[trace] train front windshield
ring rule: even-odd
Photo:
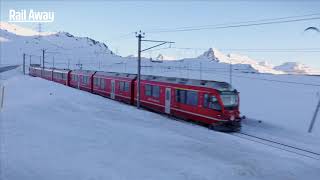
[[[222,92],[221,95],[221,97],[224,107],[234,107],[238,106],[238,94],[235,92]]]

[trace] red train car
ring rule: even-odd
[[[241,126],[241,121],[239,109],[239,93],[227,83],[223,82],[189,79],[170,77],[152,76],[141,76],[140,102],[142,107],[188,120],[196,121],[209,126],[214,129],[222,131],[238,131]],[[45,69],[37,67],[29,67],[30,76],[37,76],[83,90],[87,91],[130,104],[136,104],[137,96],[137,75],[133,74],[110,72],[101,72],[82,70],[69,71],[71,70]]]
[[[134,74],[121,73],[111,72],[96,72],[93,77],[93,93],[101,95],[113,99],[127,103],[131,104],[135,103],[133,102],[134,84],[134,80],[136,79],[136,75]]]
[[[71,70],[61,69],[53,69],[53,73],[52,77],[53,75],[52,79],[55,83],[56,82],[69,86],[69,82]]]
[[[52,81],[52,77],[53,71],[51,68],[43,68],[42,71],[42,76],[41,77],[48,80]]]
[[[142,106],[159,112],[169,114],[181,118],[200,122],[221,130],[233,128],[235,131],[240,128],[239,96],[237,91],[231,87],[228,83],[222,82],[178,78],[155,76],[141,76],[141,91],[140,98]],[[137,94],[135,89],[135,95]]]
[[[76,88],[90,92],[93,92],[93,76],[96,72],[97,71],[83,70],[73,70],[72,72],[71,70],[69,81],[69,86],[72,87]]]
[[[30,66],[29,69],[29,75],[36,77],[41,77],[42,72],[42,68],[37,66]]]

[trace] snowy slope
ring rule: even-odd
[[[274,67],[274,69],[285,72],[289,74],[320,74],[320,72],[313,69],[303,64],[295,62],[286,62],[281,65]]]
[[[40,33],[28,28],[26,28],[13,24],[5,22],[0,22],[0,29],[11,33],[14,34],[21,36],[37,36],[42,35],[44,36],[54,34],[53,32],[40,32]]]
[[[108,59],[115,59],[120,58],[112,53],[105,44],[87,37],[76,37],[67,32],[47,33],[42,33],[40,38],[37,33],[31,30],[20,27],[16,25],[1,22],[0,35],[1,64],[22,64],[22,54],[27,53],[27,61],[33,63],[41,63],[40,59],[42,55],[42,49],[45,49],[45,59],[46,66],[59,66],[59,64],[66,67],[69,63],[73,69],[75,64],[79,63],[97,66],[99,62]]]
[[[171,120],[157,114],[137,109],[133,107],[42,79],[16,74],[11,77],[9,73],[4,83],[7,89],[5,105],[1,114],[1,151],[0,156],[1,164],[0,179],[6,180],[33,179],[51,180],[60,179],[76,180],[99,179],[128,179],[135,180],[148,179],[159,180],[168,179],[183,180],[187,179],[198,180],[231,180],[235,179],[244,180],[268,179],[278,180],[289,179],[293,180],[308,179],[315,179],[319,177],[320,167],[319,161],[239,138],[228,134],[215,132],[199,126]],[[319,140],[309,136],[304,137],[297,135],[298,139],[307,144]],[[287,134],[288,139],[297,139],[293,134]],[[319,144],[315,143],[313,147],[318,148]],[[273,134],[272,130],[269,134]]]

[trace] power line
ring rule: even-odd
[[[300,15],[290,16],[275,18],[269,18],[257,20],[241,21],[238,22],[222,23],[212,25],[208,25],[192,26],[187,26],[176,28],[171,29],[169,28],[164,28],[150,30],[153,31],[170,30],[188,29],[193,28],[199,28],[212,27],[226,25],[238,24],[249,23],[260,22],[267,21],[271,21],[287,19],[298,18],[312,16],[320,15],[320,13],[314,13],[310,14]]]
[[[180,32],[197,31],[202,30],[217,29],[221,29],[234,28],[241,27],[258,26],[262,25],[279,24],[294,22],[297,22],[315,20],[320,19],[320,17],[311,17],[309,18],[304,18],[288,20],[276,21],[262,22],[242,24],[232,25],[220,26],[216,25],[212,25],[212,27],[199,27],[182,29],[164,30],[154,31],[150,31],[147,33],[163,33],[176,32]]]
[[[314,53],[320,52],[320,48],[282,48],[276,49],[278,48],[219,48],[220,51],[235,51],[252,52],[293,52],[291,53],[300,52],[316,52]],[[156,51],[169,49],[184,50],[208,50],[208,48],[204,48],[182,47],[168,47],[166,48],[162,48],[151,50],[149,51]]]

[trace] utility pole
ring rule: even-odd
[[[42,24],[40,23],[38,23],[38,36],[39,40],[40,40],[42,29]]]
[[[42,68],[45,68],[45,49],[42,49]]]
[[[202,63],[200,61],[200,80],[202,80]]]
[[[318,112],[320,107],[320,97],[315,111],[313,117],[309,126],[308,132],[311,133],[315,122],[317,117]]]
[[[78,73],[78,78],[77,79],[78,81],[77,86],[78,84],[78,89],[80,89],[80,73]],[[79,66],[79,70],[82,70],[82,64],[80,62],[80,58],[78,61],[78,65],[77,63],[76,66]]]
[[[26,55],[27,54],[23,53],[23,73],[25,76],[25,61]]]
[[[138,61],[137,78],[137,107],[139,110],[140,106],[140,88],[141,72],[141,39],[145,37],[143,36],[142,35],[141,29],[138,34],[137,32],[136,35],[137,39],[138,37]],[[144,35],[144,32],[143,34]]]
[[[68,69],[70,69],[70,59],[68,59]]]
[[[230,61],[229,72],[229,76],[230,80],[229,81],[231,86],[232,84],[232,61],[230,57]]]
[[[143,52],[159,46],[166,44],[171,44],[175,42],[166,41],[150,40],[142,40],[142,38],[144,38],[145,33],[143,33],[140,29],[140,31],[135,33],[137,38],[138,38],[138,58],[137,75],[137,107],[139,110],[140,106],[140,98],[141,90],[140,86],[141,78],[141,52]],[[146,42],[159,43],[159,44],[152,46],[148,48],[142,50],[141,47],[141,43],[142,41]]]
[[[55,68],[55,60],[53,55],[52,60],[53,68]]]

